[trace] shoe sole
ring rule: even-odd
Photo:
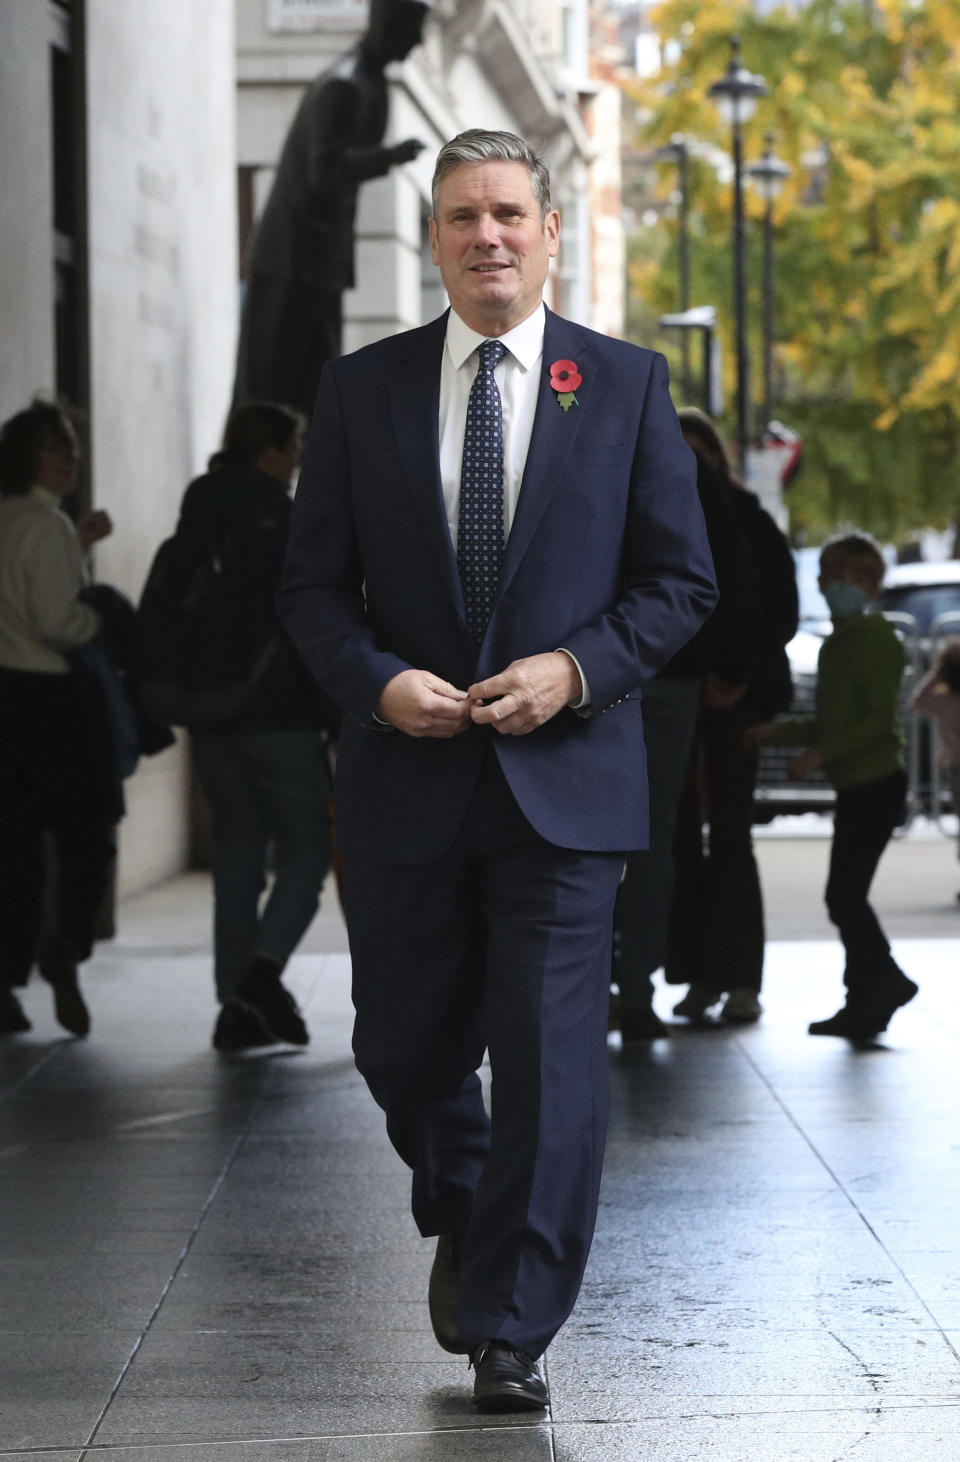
[[[517,1390],[517,1392],[499,1393],[482,1397],[474,1396],[474,1404],[477,1410],[484,1414],[497,1413],[512,1413],[547,1410],[549,1406],[549,1396],[538,1400]]]

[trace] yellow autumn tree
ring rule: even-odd
[[[667,0],[651,13],[666,59],[660,75],[629,87],[639,119],[636,146],[649,150],[679,131],[698,142],[697,152],[730,147],[730,136],[707,92],[728,65],[730,35],[740,35],[743,65],[764,77],[770,90],[745,130],[746,161],[760,158],[768,131],[792,173],[776,205],[776,308],[777,414],[801,431],[807,444],[807,467],[792,495],[793,520],[818,536],[842,519],[857,521],[888,537],[930,522],[946,523],[960,508],[960,7],[955,0],[813,0],[804,8],[785,5],[760,18],[745,0]],[[692,303],[718,307],[732,385],[731,189],[708,159],[692,166],[691,211]],[[677,304],[675,224],[639,235],[632,250],[631,286],[642,294],[649,321]],[[748,196],[750,321],[755,384],[758,380],[762,202]],[[660,190],[676,187],[667,166],[661,168]]]

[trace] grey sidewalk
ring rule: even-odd
[[[207,881],[195,876],[123,905],[118,940],[100,948],[86,979],[95,1027],[86,1043],[60,1038],[42,985],[25,992],[35,1032],[0,1046],[0,1457],[107,1458],[116,1462],[628,1462],[762,1462],[903,1462],[960,1456],[960,1275],[957,1264],[960,1176],[956,1073],[960,1060],[956,871],[948,844],[915,842],[890,851],[880,901],[922,995],[896,1018],[883,1048],[862,1053],[805,1036],[805,1023],[838,1004],[840,959],[833,942],[776,942],[769,949],[765,1021],[743,1033],[676,1030],[671,1041],[625,1053],[612,1043],[613,1113],[598,1232],[579,1308],[545,1358],[554,1404],[548,1420],[478,1418],[471,1412],[466,1365],[435,1348],[424,1305],[431,1246],[417,1238],[407,1214],[407,1179],[349,1060],[349,969],[336,913],[320,917],[290,976],[315,1035],[309,1050],[222,1059],[212,1053]],[[770,842],[761,847],[774,933],[817,934],[825,845]]]

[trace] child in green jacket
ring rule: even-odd
[[[747,733],[751,746],[767,742],[808,748],[792,758],[787,771],[797,781],[821,767],[836,789],[835,825],[825,897],[829,917],[837,927],[845,952],[846,1003],[833,1017],[809,1025],[811,1035],[838,1035],[854,1041],[869,1040],[885,1029],[895,1011],[915,996],[918,986],[896,965],[887,939],[868,900],[871,881],[894,828],[903,821],[906,781],[902,760],[903,738],[897,704],[905,659],[903,648],[890,622],[870,611],[883,582],[884,561],[878,546],[866,534],[854,533],[830,540],[821,551],[819,585],[831,611],[834,632],[824,641],[819,657],[815,715],[757,725]]]

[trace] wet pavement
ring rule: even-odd
[[[545,1358],[553,1405],[546,1419],[474,1415],[465,1362],[437,1350],[424,1299],[433,1246],[417,1237],[407,1213],[408,1179],[350,1062],[349,970],[340,922],[328,905],[289,975],[313,1031],[311,1047],[223,1058],[212,1052],[206,880],[196,875],[122,905],[117,941],[100,947],[85,980],[95,1025],[88,1041],[61,1038],[39,983],[24,994],[35,1031],[0,1046],[0,1457],[156,1462],[658,1462],[913,1462],[960,1457],[960,1128],[957,1121],[960,1012],[955,866],[946,843],[892,851],[884,887],[909,917],[895,952],[923,989],[874,1050],[806,1036],[806,1024],[839,1004],[840,955],[833,941],[792,937],[794,930],[821,932],[815,886],[827,847],[762,847],[774,932],[792,933],[769,946],[765,1017],[758,1027],[694,1032],[677,1024],[669,1040],[623,1051],[612,1038],[613,1113],[597,1235],[578,1309]],[[657,1008],[668,1017],[671,993],[660,988]]]

